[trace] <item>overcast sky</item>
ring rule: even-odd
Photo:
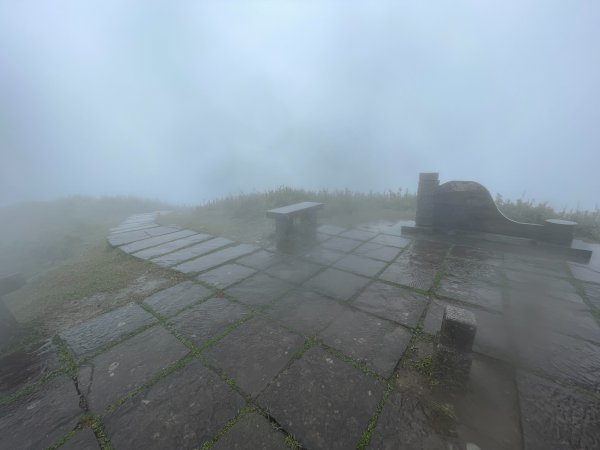
[[[0,0],[0,204],[75,194],[131,194],[190,204],[227,194],[288,185],[307,188],[347,188],[366,191],[405,188],[416,190],[419,171],[439,171],[442,180],[463,179],[480,181],[494,194],[549,202],[555,206],[594,208],[600,201],[600,4],[597,0],[433,1],[388,2],[264,1],[169,2]]]

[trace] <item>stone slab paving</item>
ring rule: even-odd
[[[74,436],[64,445],[59,448],[62,450],[101,450],[99,445],[95,435],[91,428],[85,428]]]
[[[241,302],[252,307],[263,307],[271,303],[293,288],[293,284],[265,274],[259,273],[225,290],[226,293],[236,298]]]
[[[329,225],[325,224],[326,225],[320,225],[317,229],[319,233],[322,233],[330,235],[338,235],[346,230],[344,228],[333,225]]]
[[[37,390],[26,395],[19,397],[13,402],[0,407],[0,449],[23,449],[46,448],[72,430],[81,418],[84,412],[80,407],[80,399],[72,380],[66,376],[61,376],[52,380]]]
[[[238,264],[227,264],[204,273],[198,276],[197,279],[201,281],[212,285],[219,289],[224,289],[256,273],[258,271]]]
[[[600,401],[596,398],[572,390],[535,375],[519,371],[517,378],[521,411],[524,419],[522,419],[525,450],[541,450],[554,449],[559,450],[582,449],[600,449]]]
[[[266,272],[268,274],[283,280],[293,283],[302,283],[323,269],[322,266],[297,259],[288,259],[270,267]]]
[[[144,449],[195,449],[211,439],[245,404],[244,399],[227,385],[215,374],[197,361],[195,361],[128,401],[104,420],[107,435],[115,450]]]
[[[297,290],[287,295],[264,311],[270,316],[283,323],[289,327],[307,336],[313,336],[323,330],[335,319],[345,312],[348,307],[314,292],[302,290]]]
[[[388,264],[385,262],[357,255],[348,255],[336,262],[333,267],[355,273],[356,274],[371,277],[375,276],[378,273]]]
[[[203,354],[210,364],[222,370],[224,374],[233,379],[243,391],[253,396],[261,392],[286,365],[291,359],[293,355],[303,344],[304,338],[290,332],[279,326],[257,317],[246,322],[226,336],[219,342],[207,350]]]
[[[111,246],[120,246],[152,237],[176,232],[182,230],[178,227],[174,226],[159,226],[136,231],[132,231],[112,234],[108,237],[108,241]]]
[[[138,305],[130,304],[76,326],[60,335],[79,360],[76,376],[83,400],[63,369],[55,348],[37,345],[0,362],[0,448],[43,448],[67,436],[82,418],[86,408],[101,421],[113,448],[197,448],[217,438],[214,448],[285,448],[288,433],[308,449],[356,448],[379,404],[378,418],[365,441],[369,448],[465,448],[470,441],[482,449],[545,448],[598,448],[598,391],[600,387],[600,336],[595,307],[600,303],[600,281],[593,266],[571,265],[570,269],[580,281],[573,282],[564,262],[464,245],[460,238],[449,236],[407,239],[401,232],[401,224],[381,223],[349,230],[321,225],[318,244],[295,257],[173,227],[156,226],[154,213],[134,216],[113,230],[108,240],[135,255],[167,267],[183,264],[191,279],[147,297],[143,305],[164,317],[161,322]],[[458,396],[447,389],[437,405],[426,399],[427,360],[412,359],[434,351],[444,307],[449,304],[460,305],[474,312],[479,325],[468,388]],[[99,448],[88,423],[61,448]],[[440,429],[450,416],[439,417],[446,401],[454,406],[456,424],[451,433]],[[422,379],[414,385],[405,383],[409,377]],[[393,390],[383,404],[385,386]]]
[[[361,241],[339,237],[334,237],[320,244],[325,248],[332,250],[343,252],[349,252],[361,245]]]
[[[195,234],[188,237],[169,242],[134,253],[136,257],[147,260],[170,253],[213,238],[213,236],[206,234]]]
[[[133,253],[171,241],[173,241],[190,236],[196,234],[196,233],[190,230],[183,230],[170,233],[145,239],[121,246],[121,250],[125,251],[127,253]]]
[[[432,286],[437,272],[437,266],[428,263],[410,260],[401,256],[393,263],[388,266],[379,276],[380,279],[393,283],[425,291],[429,290]]]
[[[302,255],[303,258],[315,263],[325,266],[329,266],[345,256],[345,253],[317,246],[305,252]]]
[[[352,239],[360,241],[367,241],[375,237],[377,233],[357,229],[353,229],[339,234],[340,238],[341,237]]]
[[[370,419],[383,395],[385,384],[369,376],[346,362],[341,361],[319,348],[311,348],[298,360],[280,374],[258,398],[258,403],[269,412],[272,417],[307,448],[332,450],[355,448]]]
[[[139,306],[133,303],[131,303],[104,314],[65,331],[61,334],[61,338],[66,341],[75,356],[80,357],[94,352],[100,349],[106,345],[118,340],[142,327],[149,325],[157,321],[157,319]]]
[[[160,371],[181,358],[190,351],[167,331],[161,327],[153,327],[97,356],[81,367],[78,376],[80,390],[85,396],[91,411],[99,413],[134,389],[141,386]]]
[[[178,315],[169,320],[169,324],[184,337],[198,346],[202,346],[208,340],[215,337],[222,332],[228,327],[245,318],[250,313],[245,307],[224,298],[212,298],[198,305],[192,307],[184,311]]]
[[[362,294],[352,302],[353,306],[363,311],[367,312],[384,319],[391,320],[406,326],[411,327],[415,327],[428,303],[428,298],[420,294],[381,282],[375,282],[368,287]]]
[[[325,344],[338,350],[362,363],[384,377],[389,377],[406,349],[411,338],[411,333],[406,329],[386,320],[380,319],[359,311],[347,310],[337,318],[320,334]]]
[[[186,281],[158,292],[148,297],[144,300],[144,304],[148,306],[164,317],[168,317],[178,312],[182,309],[212,295],[212,291],[196,283],[190,281]]]
[[[573,384],[592,391],[600,391],[600,346],[586,341],[542,330],[539,334],[537,329],[519,330],[518,339],[516,343],[519,356],[523,365],[544,373],[549,377]],[[526,333],[532,331],[536,334]]]
[[[503,311],[503,294],[501,286],[492,284],[487,282],[469,278],[460,277],[448,274],[442,278],[436,291],[439,296],[457,300],[484,308],[496,311]]]
[[[366,242],[354,250],[353,253],[360,256],[364,256],[370,258],[387,262],[391,262],[402,252],[402,248],[384,245],[373,242]]]
[[[575,263],[569,263],[569,267],[574,278],[584,282],[600,284],[600,268],[581,264]]]
[[[275,253],[263,250],[259,250],[253,254],[239,258],[236,262],[255,269],[260,270],[266,269],[271,266],[280,262],[286,258],[280,254]]]
[[[303,286],[307,289],[316,291],[331,297],[343,300],[348,300],[356,294],[369,283],[370,279],[362,276],[356,275],[332,268],[328,268],[306,282]]]
[[[226,248],[183,263],[173,267],[173,269],[183,273],[198,273],[215,267],[223,264],[241,256],[254,252],[259,248],[255,246],[247,244],[240,244],[235,246]]]
[[[204,255],[233,243],[231,240],[220,237],[216,237],[186,248],[151,259],[151,261],[160,266],[164,267],[168,267],[176,265],[184,261],[192,259],[202,255]]]
[[[276,429],[267,419],[256,413],[250,413],[243,416],[224,436],[220,438],[212,448],[214,450],[245,450],[249,449],[262,450],[289,450],[290,447],[285,443],[285,435]]]
[[[418,449],[437,449],[460,448],[456,440],[442,435],[436,431],[435,423],[436,411],[427,406],[416,397],[415,393],[408,390],[402,391],[395,390],[389,396],[379,417],[376,427],[373,431],[368,449],[377,450]]]
[[[35,343],[28,346],[13,353],[0,358],[0,399],[12,393],[28,384],[35,382],[61,368],[61,364],[55,346],[49,341],[44,341],[40,343]]]

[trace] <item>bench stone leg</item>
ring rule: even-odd
[[[316,211],[308,211],[303,215],[302,220],[302,235],[307,243],[313,243],[316,241],[317,229],[317,218]]]
[[[284,252],[291,252],[294,246],[293,233],[293,218],[280,217],[276,219],[276,234],[277,250]]]

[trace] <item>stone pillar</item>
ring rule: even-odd
[[[451,389],[462,390],[468,382],[472,361],[472,348],[477,329],[476,320],[473,313],[464,309],[453,306],[446,306],[444,313],[440,335],[440,342],[437,349],[435,367],[436,376],[443,385]]]
[[[423,227],[432,227],[434,224],[434,207],[436,191],[439,185],[439,173],[419,173],[419,182],[417,194],[416,215],[416,226]]]
[[[293,230],[294,226],[292,217],[287,217],[281,216],[276,218],[276,234],[277,250],[288,253],[292,252],[294,247],[294,241]]]

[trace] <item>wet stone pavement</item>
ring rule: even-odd
[[[375,223],[351,229],[320,225],[316,245],[290,256],[223,238],[154,223],[157,213],[135,215],[111,231],[108,243],[131,255],[186,274],[188,280],[80,324],[51,339],[3,356],[0,362],[0,448],[123,449],[213,448],[218,449],[527,449],[600,449],[600,269],[595,265],[583,265],[492,250],[484,244],[465,245],[447,237],[418,238],[402,235],[401,224]],[[430,370],[446,305],[460,306],[473,312],[478,324],[470,379],[459,395],[445,388]]]

